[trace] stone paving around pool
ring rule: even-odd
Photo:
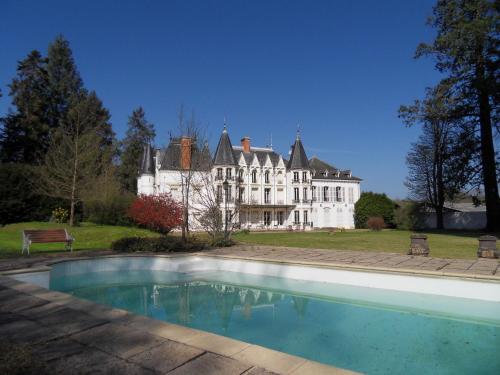
[[[243,258],[257,260],[306,264],[335,267],[368,269],[373,270],[405,272],[438,275],[500,279],[500,259],[447,259],[379,252],[348,251],[324,249],[308,249],[283,247],[239,245],[234,247],[217,249],[205,253],[209,255]]]

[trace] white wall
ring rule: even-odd
[[[486,226],[486,212],[448,212],[444,214],[444,225],[445,229],[466,229],[471,230],[484,229]],[[426,213],[425,227],[435,229],[437,221],[435,213]]]

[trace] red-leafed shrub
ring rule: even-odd
[[[183,210],[181,205],[177,202],[168,194],[159,194],[157,195],[140,195],[134,200],[128,211],[128,215],[133,221],[139,225],[160,233],[166,234],[182,223],[182,214]]]
[[[383,218],[381,217],[369,217],[366,224],[368,228],[375,231],[379,231],[383,229],[385,227],[385,223]]]

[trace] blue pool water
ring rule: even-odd
[[[480,320],[462,315],[452,316],[422,309],[397,307],[398,293],[364,288],[318,283],[315,295],[307,295],[293,292],[293,285],[304,285],[305,281],[293,281],[270,277],[245,275],[229,272],[188,274],[157,271],[109,271],[67,276],[51,276],[50,289],[67,292],[79,297],[154,318],[226,336],[335,366],[370,374],[500,374],[500,320]],[[499,309],[496,303],[437,296],[404,293],[405,297],[419,301],[439,299],[440,303],[462,305],[473,309]],[[343,295],[360,295],[368,293],[380,293],[381,300],[393,302],[384,304],[335,297],[335,291]]]

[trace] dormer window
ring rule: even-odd
[[[251,175],[252,183],[256,183],[257,181],[256,182],[257,178],[257,174],[256,170],[253,170]]]
[[[324,177],[328,177],[328,171],[326,170],[325,171],[324,170],[322,174]]]
[[[243,179],[243,176],[244,172],[241,168],[238,173],[239,178],[242,182]]]
[[[270,171],[266,171],[265,174],[265,183],[268,183],[266,184],[270,183],[269,172]]]

